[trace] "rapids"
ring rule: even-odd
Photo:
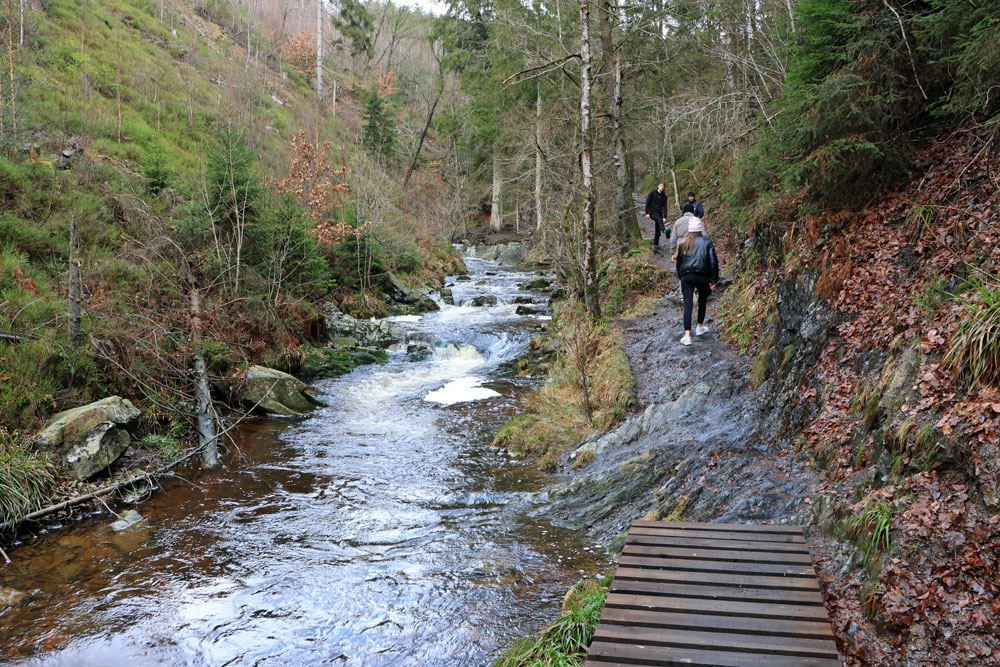
[[[410,361],[404,346],[390,351],[389,364],[361,367],[345,377],[318,382],[313,389],[329,406],[299,420],[270,420],[242,426],[220,472],[188,472],[136,507],[145,519],[116,532],[107,514],[49,530],[11,552],[14,564],[0,570],[0,584],[29,594],[20,604],[0,611],[1,660],[22,664],[204,664],[487,665],[505,645],[552,620],[569,585],[606,569],[609,557],[582,533],[559,528],[519,510],[516,501],[552,480],[490,447],[491,436],[536,381],[513,377],[512,366],[545,316],[516,316],[515,296],[533,296],[517,286],[530,276],[469,256],[470,281],[449,280],[457,304],[487,293],[499,297],[495,307],[449,306],[421,317],[399,317],[396,321],[434,350],[424,361]]]

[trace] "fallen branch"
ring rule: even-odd
[[[527,74],[548,68],[553,69],[560,67],[569,61],[580,57],[580,54],[571,54],[560,58],[556,59],[544,64],[522,70],[510,76],[502,82],[502,86],[506,86],[508,82],[521,76]]]
[[[33,521],[72,506],[110,494],[124,487],[143,481],[149,480],[154,477],[165,473],[180,464],[187,461],[200,452],[200,447],[193,449],[180,458],[158,469],[116,483],[93,492],[81,495],[38,510],[22,517],[11,524],[5,524],[4,528],[17,526],[28,521]]]

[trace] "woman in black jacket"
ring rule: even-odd
[[[677,253],[674,259],[682,290],[684,307],[683,318],[685,334],[680,341],[682,345],[692,345],[691,326],[694,290],[698,290],[698,310],[696,335],[700,336],[708,332],[708,328],[703,325],[706,313],[707,300],[719,279],[719,263],[713,244],[703,236],[703,224],[699,218],[692,218],[688,226],[688,232],[684,239],[677,246]]]

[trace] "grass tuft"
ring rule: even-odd
[[[10,435],[4,430],[0,428],[0,527],[8,524],[12,524],[25,515],[42,507],[46,500],[48,489],[53,480],[45,458],[34,455],[25,443]]]
[[[865,552],[864,564],[867,565],[873,553],[891,550],[892,542],[890,532],[894,517],[892,509],[886,502],[879,502],[868,509],[859,516],[854,518],[852,528],[855,535],[861,537],[861,545]]]
[[[959,297],[961,305],[961,320],[958,331],[951,341],[945,360],[957,374],[967,382],[970,389],[980,385],[995,385],[1000,379],[1000,286],[980,278],[971,280],[972,294]]]
[[[595,631],[609,590],[610,578],[606,577],[600,580],[590,580],[582,582],[573,588],[566,597],[563,607],[563,614],[538,636],[525,639],[518,643],[494,663],[494,667],[574,667],[582,664],[587,654],[586,649]]]

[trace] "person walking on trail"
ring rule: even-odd
[[[669,242],[672,261],[677,262],[677,250],[678,242],[686,237],[690,221],[695,218],[693,205],[689,202],[684,204],[682,209],[683,215],[673,223],[673,231]]]
[[[688,201],[693,207],[693,212],[696,217],[703,219],[705,214],[703,204],[699,201],[697,201],[696,194],[693,192],[688,192]]]
[[[676,267],[683,295],[683,316],[684,334],[680,341],[682,345],[692,345],[691,326],[694,291],[698,291],[698,307],[696,335],[700,336],[710,331],[704,325],[708,298],[719,279],[719,267],[718,258],[712,242],[703,235],[703,228],[701,220],[695,217],[690,220],[687,233],[679,245],[676,260]]]
[[[666,239],[670,237],[669,231],[665,230],[663,220],[667,207],[667,196],[665,192],[665,183],[659,183],[656,189],[650,192],[646,199],[645,210],[646,218],[654,221],[654,227],[653,250],[654,254],[660,255],[659,246],[661,233],[666,235]]]

